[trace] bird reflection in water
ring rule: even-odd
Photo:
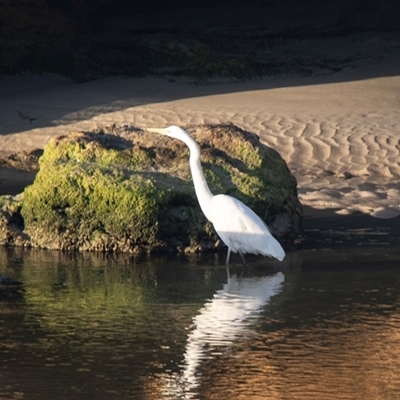
[[[281,271],[271,276],[240,278],[234,274],[230,275],[228,269],[228,279],[223,288],[215,293],[212,299],[205,304],[193,320],[193,328],[188,337],[184,357],[184,367],[182,377],[183,390],[185,394],[184,398],[190,399],[201,383],[201,376],[200,369],[204,360],[208,360],[215,354],[231,345],[236,341],[245,339],[250,336],[252,331],[251,324],[274,295],[278,294],[283,289],[284,275]]]

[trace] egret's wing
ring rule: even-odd
[[[234,251],[240,251],[244,253],[248,253],[261,254],[274,257],[280,260],[284,258],[285,254],[280,244],[271,234],[265,223],[248,207],[240,201],[232,197],[224,195],[219,195],[214,197],[212,201],[213,213],[213,217],[212,221],[215,229],[226,245]]]

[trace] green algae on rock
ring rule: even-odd
[[[189,153],[185,145],[181,142],[127,127],[115,128],[113,134],[101,132],[79,132],[49,140],[39,161],[39,171],[33,184],[25,189],[19,212],[23,219],[23,234],[29,238],[29,244],[35,247],[64,250],[89,250],[122,252],[189,251],[215,250],[222,245],[212,227],[202,214],[195,195],[188,161]],[[297,197],[296,181],[277,152],[261,144],[257,136],[231,124],[190,126],[185,128],[201,146],[203,167],[210,188],[214,194],[225,193],[238,198],[247,204],[269,224],[273,233],[281,240],[292,240],[297,234],[302,216],[301,206]]]

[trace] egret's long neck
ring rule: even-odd
[[[201,208],[207,219],[211,221],[211,200],[213,196],[209,188],[203,173],[202,170],[200,156],[200,149],[197,143],[190,137],[185,139],[185,144],[189,147],[190,153],[190,164],[191,172],[196,194]]]

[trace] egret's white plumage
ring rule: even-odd
[[[285,253],[278,241],[272,236],[267,226],[252,210],[239,200],[233,197],[226,195],[213,195],[210,190],[203,174],[200,159],[200,148],[194,139],[185,131],[177,126],[171,126],[164,129],[152,128],[147,130],[151,132],[160,133],[182,141],[189,147],[190,153],[190,166],[196,194],[201,208],[205,216],[213,225],[218,235],[228,248],[227,259],[226,261],[228,265],[231,251],[240,253],[244,264],[243,253],[261,254],[266,256],[273,257],[281,261],[285,257]]]

